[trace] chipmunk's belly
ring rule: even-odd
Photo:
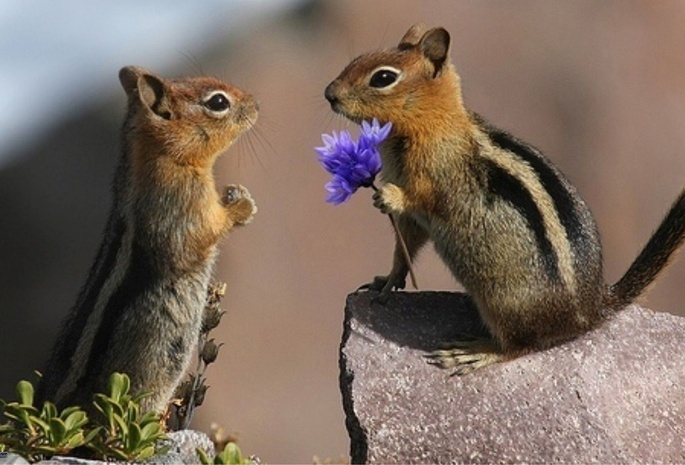
[[[544,259],[535,245],[535,239],[520,218],[513,216],[494,217],[487,215],[480,215],[478,209],[470,209],[467,214],[458,214],[446,221],[442,219],[433,219],[428,230],[437,252],[458,281],[470,292],[476,294],[491,294],[501,289],[514,290],[549,285],[545,279],[540,280],[540,276],[545,276]]]

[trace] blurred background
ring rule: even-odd
[[[372,207],[370,193],[362,191],[338,208],[324,203],[326,174],[316,162],[313,147],[320,144],[320,133],[352,126],[332,114],[322,96],[324,87],[357,55],[375,48],[394,46],[410,25],[419,21],[448,28],[453,38],[451,55],[462,77],[467,106],[543,150],[574,182],[595,213],[604,242],[607,280],[614,281],[624,272],[685,183],[685,2],[564,0],[412,1],[385,0],[311,1],[286,0],[181,2],[164,0],[97,3],[82,0],[2,2],[0,14],[0,398],[14,398],[14,384],[42,366],[61,320],[75,299],[97,249],[110,203],[110,182],[119,152],[119,127],[126,103],[116,75],[121,66],[143,65],[167,77],[206,74],[225,79],[257,96],[262,110],[258,124],[219,160],[215,172],[220,184],[241,183],[249,187],[260,208],[254,222],[223,241],[216,278],[229,284],[223,307],[229,312],[213,336],[226,344],[208,374],[211,387],[193,425],[206,432],[214,420],[237,434],[244,453],[256,453],[267,463],[311,463],[313,456],[337,458],[347,456],[348,444],[338,388],[338,352],[345,296],[374,275],[390,270],[393,232],[386,219]],[[655,310],[685,315],[685,260],[679,260],[642,302]],[[422,289],[460,289],[429,247],[415,266]]]

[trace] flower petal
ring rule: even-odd
[[[326,184],[325,189],[329,192],[325,201],[338,205],[348,200],[351,195],[358,189],[350,185],[343,176],[334,175],[331,181]]]

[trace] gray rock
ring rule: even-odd
[[[108,462],[101,461],[97,460],[85,459],[76,457],[64,456],[55,456],[50,459],[38,462],[38,465],[106,465]]]
[[[169,440],[163,444],[170,447],[169,451],[163,455],[158,455],[151,458],[146,462],[158,465],[179,465],[200,463],[196,450],[199,448],[203,449],[209,457],[215,457],[214,446],[210,438],[204,433],[192,430],[184,430],[180,431],[167,433]],[[39,465],[104,465],[110,463],[102,461],[85,459],[65,456],[64,457],[56,456],[48,460],[38,462]],[[0,459],[0,465],[5,465],[4,459]],[[20,464],[24,462],[14,462]]]
[[[569,463],[685,463],[685,318],[654,312],[632,304],[600,328],[570,343],[459,377],[428,364],[422,356],[463,333],[484,333],[476,311],[464,294],[440,292],[394,293],[386,305],[371,302],[372,293],[359,293],[348,296],[340,360],[340,380],[353,463],[489,463],[498,462]]]
[[[200,448],[210,457],[214,457],[215,454],[214,445],[208,435],[204,433],[192,430],[183,430],[166,434],[171,442],[171,448],[168,453],[179,454],[181,463],[200,463],[196,449]]]
[[[8,453],[0,452],[0,465],[29,465],[28,461],[19,455],[12,453]]]

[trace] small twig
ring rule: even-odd
[[[207,366],[203,364],[202,358],[200,353],[208,334],[201,334],[198,341],[198,363],[196,368],[194,381],[182,423],[181,429],[188,429],[193,417],[195,406],[195,396],[197,391],[202,383],[203,377]]]
[[[387,214],[394,229],[396,233],[400,246],[402,250],[405,261],[407,265],[410,277],[411,282],[414,289],[418,290],[418,286],[417,281],[412,265],[409,252],[405,240],[400,232],[399,227],[395,218],[391,213]],[[376,184],[371,184],[371,188],[376,192],[379,192],[379,189],[374,185]]]
[[[418,286],[417,281],[412,265],[410,258],[409,252],[405,241],[399,230],[396,220],[392,214],[388,214],[392,225],[397,235],[399,243],[402,249],[403,255],[408,267],[411,282],[414,289],[418,290]]]

